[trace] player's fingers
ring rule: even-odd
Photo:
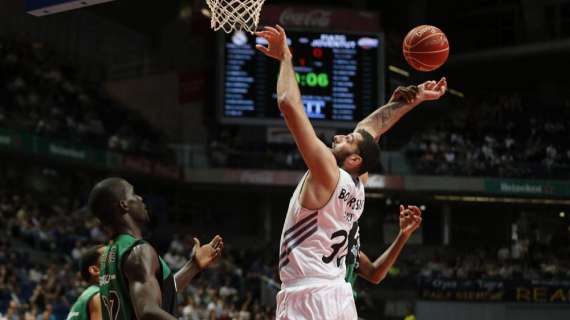
[[[400,205],[400,212],[404,211],[405,207],[402,205]]]
[[[263,53],[267,55],[269,52],[269,48],[267,47],[265,47],[259,44],[258,44],[254,47],[258,50]]]
[[[413,213],[417,215],[421,215],[422,212],[421,211],[417,206],[410,206],[410,208],[413,212]]]
[[[194,243],[195,248],[196,247],[200,247],[200,242],[198,238],[194,237],[193,239]]]
[[[422,218],[418,216],[415,216],[414,219],[415,224],[419,226],[421,224],[422,220]]]
[[[442,77],[437,83],[434,89],[435,90],[439,91],[446,88],[447,84],[446,79],[445,77]]]
[[[269,42],[275,41],[276,35],[269,31],[265,30],[263,31],[258,32],[258,33],[259,36],[265,39]]]
[[[285,34],[285,32],[284,28],[283,28],[278,24],[276,24],[276,28],[278,29],[281,34]]]
[[[431,82],[430,80],[429,82],[427,82],[423,88],[425,89],[423,90],[432,90],[434,89],[436,84]]]
[[[256,32],[256,35],[264,38],[268,40],[274,38],[274,36],[271,32],[267,31],[258,31],[260,32]]]
[[[220,236],[218,235],[217,235],[213,238],[212,242],[211,242],[214,247],[216,247],[222,240]]]
[[[271,33],[276,36],[279,36],[279,31],[276,29],[270,26],[265,26],[265,29]]]

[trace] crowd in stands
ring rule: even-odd
[[[60,191],[61,197],[43,197],[6,183],[6,177],[0,177],[0,279],[0,320],[63,320],[72,304],[85,286],[77,273],[78,260],[86,248],[95,243],[103,243],[108,239],[97,221],[82,208],[82,200],[77,196],[66,196],[66,192]],[[422,279],[439,278],[462,279],[498,279],[511,280],[570,279],[570,253],[564,245],[553,246],[544,242],[523,240],[514,242],[510,248],[505,246],[488,249],[478,247],[472,250],[449,247],[431,248],[421,245],[408,245],[399,259],[379,288],[391,290],[415,290]],[[273,319],[275,296],[279,288],[274,250],[232,247],[230,242],[224,250],[223,256],[212,268],[201,273],[178,297],[178,316],[185,320],[208,319]],[[183,266],[190,254],[193,243],[191,233],[171,233],[172,239],[162,251],[164,259],[175,272]],[[365,281],[357,283],[357,290],[369,291]],[[358,294],[363,298],[371,294]],[[565,243],[562,239],[555,243]]]
[[[86,286],[77,272],[78,262],[85,250],[93,244],[104,243],[107,239],[97,220],[83,209],[78,201],[65,198],[38,200],[42,198],[2,188],[0,192],[0,320],[63,320],[74,301]],[[230,245],[213,268],[205,271],[183,292],[179,294],[178,313],[181,319],[224,319],[257,320],[272,319],[274,313],[273,302],[278,286],[274,279],[275,272],[255,252],[244,250],[233,251]],[[163,257],[175,272],[187,261],[193,244],[192,237],[175,235]]]
[[[78,71],[68,64],[62,63],[62,59],[39,42],[23,43],[5,39],[0,39],[0,106],[0,128],[8,128],[75,143],[113,150],[119,152],[138,155],[160,160],[168,157],[168,151],[161,141],[160,135],[151,128],[139,115],[120,106],[103,93],[99,82],[93,83],[82,79]]]
[[[568,178],[570,173],[570,106],[537,107],[537,103],[532,103],[518,94],[487,96],[480,99],[463,99],[455,110],[435,124],[413,137],[405,149],[408,158],[414,169],[416,174],[441,175],[490,176],[532,178]]]
[[[185,289],[179,296],[178,313],[181,318],[187,320],[214,319],[261,320],[274,318],[274,299],[279,287],[275,278],[276,272],[261,259],[259,254],[249,251],[242,250],[240,251],[224,249],[223,257],[212,270],[206,270]],[[164,258],[167,263],[176,271],[186,263],[193,244],[192,238],[188,236],[182,237],[175,235]]]
[[[485,98],[453,98],[453,107],[442,118],[440,114],[435,121],[425,122],[433,124],[422,127],[409,139],[396,138],[391,141],[398,141],[397,145],[382,146],[386,150],[399,150],[403,151],[412,170],[409,174],[428,175],[480,176],[519,178],[570,178],[570,124],[570,101],[564,106],[551,105],[540,108],[535,107],[538,103],[516,93],[497,95],[481,95]],[[258,168],[278,170],[303,170],[305,165],[293,142],[271,143],[264,140],[248,140],[249,134],[240,131],[240,128],[225,127],[210,134],[209,151],[209,158],[211,167],[242,168]],[[382,167],[378,166],[378,172],[383,172]]]
[[[425,278],[473,279],[529,280],[540,280],[561,279],[566,280],[570,278],[570,260],[562,258],[569,253],[554,254],[551,252],[538,250],[531,255],[524,244],[518,244],[512,248],[501,247],[497,250],[487,250],[480,248],[471,252],[454,249],[441,250],[426,261],[422,262],[418,276]]]
[[[252,168],[282,170],[302,170],[306,168],[296,146],[292,141],[287,143],[268,143],[264,140],[260,140],[246,141],[247,133],[240,132],[239,128],[226,127],[211,134],[208,151],[209,155],[209,162],[212,167],[237,168]]]
[[[292,137],[287,133],[288,139],[282,139],[285,141],[279,141],[269,142],[264,139],[248,139],[251,134],[242,131],[238,128],[234,127],[225,127],[211,133],[208,151],[209,161],[210,166],[217,168],[264,169],[279,170],[292,170],[303,171],[307,168],[297,146],[294,142]],[[325,145],[330,146],[332,142],[332,136],[328,138],[325,134],[321,133],[317,135]],[[382,171],[382,167],[380,163],[372,173],[378,173]],[[346,129],[338,132],[338,134],[347,134]]]

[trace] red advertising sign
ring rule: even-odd
[[[319,7],[276,5],[265,5],[262,10],[260,26],[279,24],[285,27],[318,30],[322,30],[363,31],[376,32],[381,30],[379,14],[374,12],[353,10],[346,9],[342,10]]]

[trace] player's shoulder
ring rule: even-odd
[[[348,188],[355,189],[363,188],[365,185],[365,181],[364,181],[358,176],[354,176],[349,173],[343,169],[339,167],[339,182],[337,186],[338,187]]]
[[[154,273],[154,271],[157,267],[158,255],[155,249],[147,242],[142,242],[134,247],[128,252],[126,254],[123,261],[123,268],[126,274],[130,273],[135,277],[139,277],[149,273]]]

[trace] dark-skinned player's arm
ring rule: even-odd
[[[420,226],[422,221],[421,210],[414,206],[409,206],[407,209],[400,205],[400,215],[399,219],[400,227],[400,231],[393,243],[390,246],[381,256],[374,261],[371,261],[367,255],[361,251],[358,257],[359,266],[358,267],[358,274],[370,282],[377,284],[381,282],[384,278],[397,259],[402,249],[414,231]]]
[[[330,150],[317,136],[304,109],[299,88],[295,76],[292,60],[292,56],[287,43],[287,38],[284,29],[277,25],[275,28],[267,27],[262,31],[255,33],[268,41],[268,46],[256,45],[257,49],[266,55],[280,61],[280,68],[277,85],[277,96],[279,108],[283,114],[287,125],[310,172],[310,179],[326,190],[334,191],[339,175],[339,170],[334,156]]]
[[[123,263],[123,274],[127,277],[129,286],[129,293],[136,318],[139,320],[176,320],[177,318],[160,308],[162,300],[160,286],[156,278],[156,274],[159,268],[159,260],[156,251],[148,244],[143,244],[134,247],[128,255]]]
[[[96,293],[90,300],[88,305],[89,317],[90,320],[100,320],[102,319],[101,306],[101,298],[99,293]]]
[[[194,238],[193,256],[191,261],[188,261],[174,276],[177,291],[179,292],[185,289],[193,278],[201,271],[218,259],[221,255],[223,248],[223,241],[222,236],[216,235],[211,242],[201,247],[200,242],[197,238]]]

